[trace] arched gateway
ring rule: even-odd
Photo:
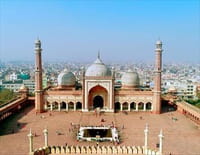
[[[108,94],[107,90],[103,87],[99,85],[98,85],[94,87],[89,91],[89,110],[92,110],[96,108],[103,108],[107,106],[107,102]]]

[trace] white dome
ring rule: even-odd
[[[111,76],[111,72],[98,56],[98,57],[94,63],[88,67],[86,71],[85,76]]]
[[[137,87],[139,84],[139,78],[138,73],[130,70],[129,70],[123,74],[121,78],[122,86],[130,86]]]
[[[173,86],[171,86],[168,88],[168,92],[176,92],[178,90]]]
[[[28,89],[23,83],[19,89],[21,90],[25,90]]]
[[[57,79],[59,87],[60,86],[74,86],[76,82],[76,78],[72,72],[67,70],[66,68],[65,70],[64,70],[58,75],[58,79]]]

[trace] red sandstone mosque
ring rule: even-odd
[[[139,84],[139,77],[137,73],[131,70],[129,70],[122,75],[121,82],[121,87],[117,88],[115,84],[115,73],[114,69],[109,69],[102,61],[99,55],[95,61],[85,70],[82,71],[82,79],[79,84],[74,74],[70,71],[66,69],[59,74],[57,80],[59,85],[50,87],[43,89],[42,86],[42,62],[41,53],[42,55],[41,41],[36,39],[35,46],[35,55],[36,59],[35,70],[35,106],[36,112],[40,113],[44,111],[50,110],[65,111],[76,111],[78,110],[84,112],[94,111],[96,109],[106,112],[125,111],[150,111],[153,113],[159,114],[161,111],[161,83],[162,61],[162,42],[157,40],[156,44],[155,55],[154,86],[154,90],[144,90],[140,89]],[[82,87],[77,88],[78,85]]]

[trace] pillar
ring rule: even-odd
[[[61,103],[58,103],[58,111],[61,111]]]
[[[45,147],[48,147],[48,130],[46,128],[43,130],[45,141]]]
[[[130,104],[128,104],[128,111],[132,111],[130,109]]]
[[[85,100],[85,68],[84,67],[80,67],[82,68],[82,110],[83,112],[86,108],[85,103],[86,105]]]
[[[162,141],[164,137],[162,132],[162,128],[160,131],[160,134],[158,135],[159,139],[159,154],[162,155],[163,153],[163,142]]]
[[[74,111],[76,111],[76,103],[74,103]]]
[[[35,108],[36,112],[40,113],[44,111],[44,100],[43,96],[42,79],[42,63],[41,50],[42,52],[41,44],[40,40],[36,40],[35,43]]]
[[[68,105],[66,101],[66,111],[68,111]]]
[[[32,155],[33,153],[33,135],[31,131],[31,128],[30,131],[28,135],[27,135],[29,139],[29,155]]]
[[[159,114],[161,111],[161,80],[162,64],[162,43],[159,39],[156,43],[155,56],[155,61],[154,78],[154,82],[153,99],[153,113]]]
[[[48,106],[46,101],[44,106],[45,110],[48,110]]]
[[[50,106],[50,110],[53,111],[53,104],[51,102]]]
[[[138,104],[136,104],[136,111],[138,111]]]
[[[124,110],[123,109],[123,103],[121,104],[120,102],[120,111]]]
[[[144,106],[143,110],[146,111],[146,104],[144,102]]]
[[[114,107],[115,101],[115,92],[114,94],[115,90],[114,86],[115,80],[115,69],[116,68],[112,67],[112,85],[111,83],[112,91],[112,96],[111,94],[112,100],[110,101],[113,101],[109,104],[111,104],[111,111],[114,112],[115,111]]]
[[[144,131],[145,138],[144,143],[145,154],[149,153],[148,152],[147,148],[148,150],[148,125],[147,123]]]

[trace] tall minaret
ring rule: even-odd
[[[44,111],[44,105],[43,96],[42,79],[42,64],[41,51],[42,51],[41,47],[41,43],[39,39],[38,38],[35,42],[35,108],[36,112],[40,113]]]
[[[154,91],[153,108],[153,112],[157,114],[159,114],[161,111],[161,80],[162,64],[162,43],[159,39],[156,43],[155,56],[155,64],[154,77],[155,75],[154,84],[154,88],[153,93]]]

